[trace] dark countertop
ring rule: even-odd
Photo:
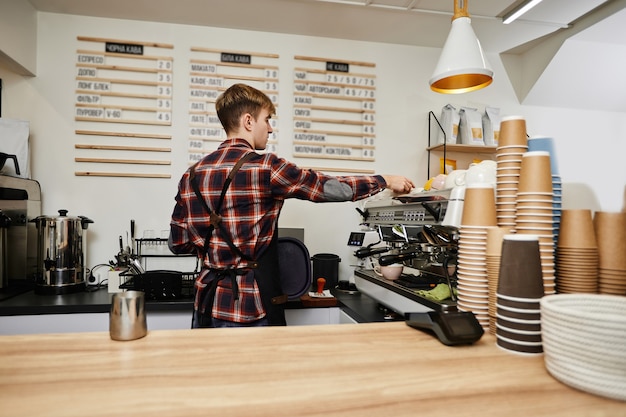
[[[61,295],[40,295],[31,290],[26,290],[19,294],[0,300],[0,316],[56,314],[87,313],[109,313],[112,294],[108,293],[107,288],[103,286],[101,289]],[[388,321],[391,319],[385,317],[386,312],[382,310],[376,301],[358,292],[351,294],[337,290],[331,290],[338,300],[338,306],[345,312],[358,322],[377,322]],[[146,301],[146,311],[192,311],[193,302],[190,298],[170,301]],[[294,309],[305,308],[300,301],[290,301],[287,305],[287,309]]]

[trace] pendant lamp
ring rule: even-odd
[[[452,26],[435,70],[429,82],[431,89],[436,92],[446,94],[459,94],[474,91],[485,87],[492,83],[493,72],[484,54],[481,46],[471,26],[471,21],[467,8],[467,0],[454,0],[454,14],[452,20]]]

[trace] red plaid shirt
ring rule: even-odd
[[[350,186],[353,195],[342,199],[355,201],[380,192],[387,185],[381,176],[348,176],[334,177],[310,170],[302,169],[270,152],[253,157],[242,166],[229,187],[220,210],[223,224],[230,233],[233,242],[249,259],[257,259],[257,255],[269,245],[276,230],[279,214],[286,198],[296,198],[315,202],[340,201],[335,197],[325,194],[324,184],[330,180],[337,180],[344,186]],[[171,222],[172,250],[176,253],[197,253],[202,254],[209,224],[209,219],[203,207],[198,201],[189,181],[189,170],[180,180]],[[217,150],[204,157],[194,168],[201,193],[212,210],[216,207],[224,183],[233,166],[246,153],[254,151],[247,141],[240,139],[229,139],[220,144]],[[217,289],[212,315],[219,319],[245,323],[263,318],[265,313],[256,283],[251,272],[237,277],[239,300],[234,299],[228,279],[221,280]],[[222,269],[228,267],[244,268],[247,262],[232,251],[217,229],[211,235],[208,254],[204,259],[203,269],[196,282],[195,310],[199,308],[198,294],[208,283],[206,279],[210,268]]]

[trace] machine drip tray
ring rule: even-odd
[[[416,290],[426,289],[426,290],[434,288],[441,281],[441,277],[431,276],[418,276],[411,274],[405,274],[403,273],[399,279],[395,281],[395,284],[411,289]]]
[[[384,305],[398,312],[402,313],[420,311],[415,308],[420,308],[429,309],[441,312],[457,310],[456,302],[450,299],[439,301],[428,299],[417,294],[416,291],[423,288],[413,288],[403,285],[404,275],[398,280],[394,281],[383,280],[383,278],[376,275],[373,271],[364,269],[355,269],[355,281],[359,290]],[[408,275],[410,281],[409,285],[415,285],[415,281],[421,282],[422,287],[426,281],[424,276]],[[432,279],[436,283],[440,282],[440,278],[433,275]],[[362,284],[363,288],[358,286]]]

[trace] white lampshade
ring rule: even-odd
[[[433,75],[429,81],[430,86],[433,91],[446,94],[454,94],[465,93],[483,88],[492,83],[493,71],[484,54],[481,46],[471,26],[471,20],[467,11],[459,8],[455,0],[455,14],[452,22],[452,26]]]

